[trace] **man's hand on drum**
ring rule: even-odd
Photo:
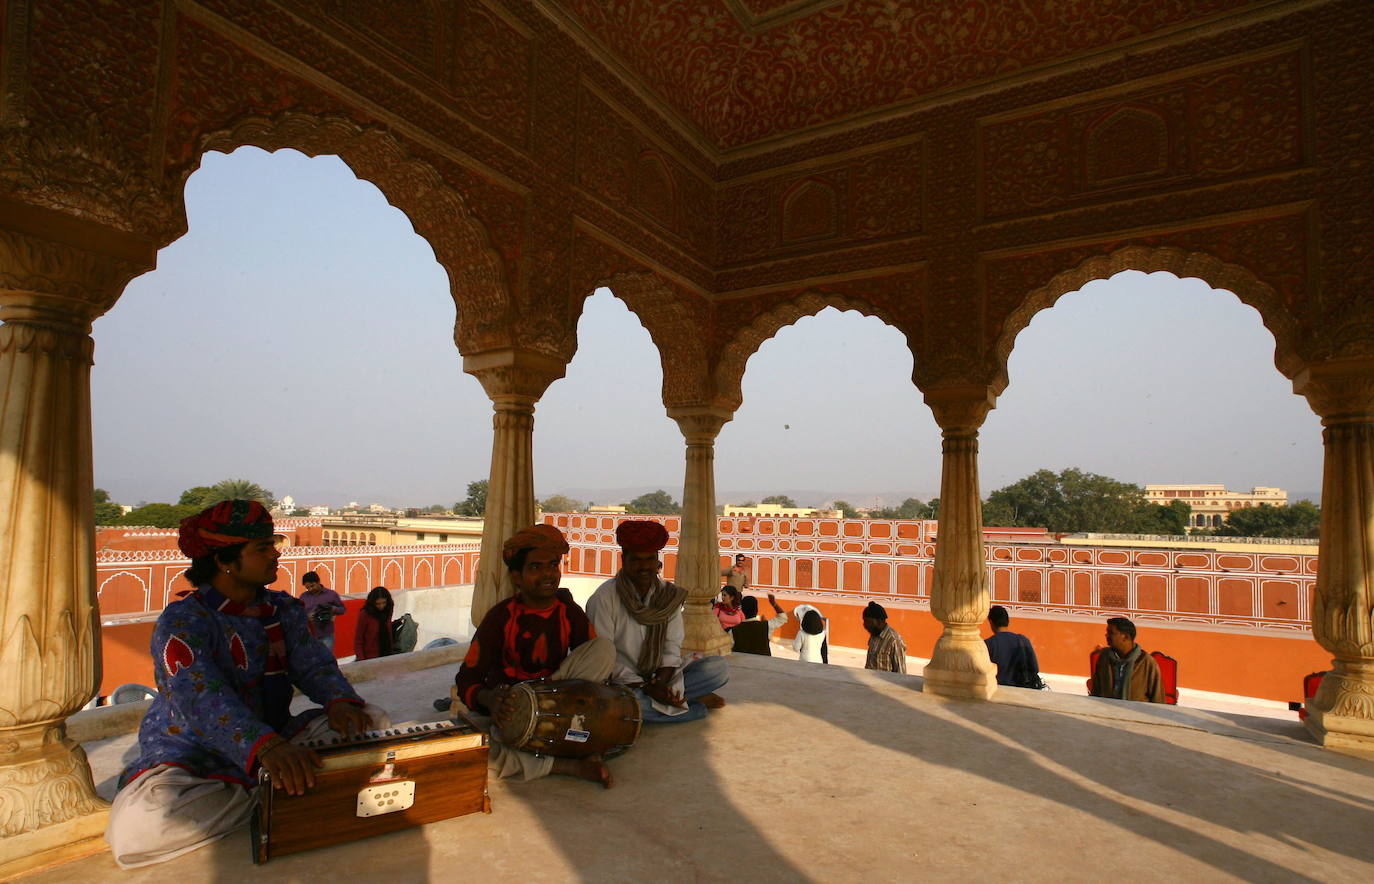
[[[351,702],[335,702],[328,710],[327,716],[329,727],[346,738],[350,738],[363,733],[371,727],[373,723],[369,715],[365,712],[363,707]]]
[[[479,691],[477,697],[478,702],[490,711],[494,723],[498,728],[504,726],[515,713],[515,701],[512,693],[507,685],[492,689],[484,689]]]
[[[643,689],[645,694],[655,701],[679,708],[685,708],[688,704],[682,695],[672,690],[671,685],[676,670],[672,667],[662,667],[656,671],[652,679],[644,684]]]
[[[274,788],[283,789],[290,795],[301,795],[315,784],[314,770],[321,766],[321,761],[312,749],[295,745],[277,736],[258,753],[258,763],[270,773]]]

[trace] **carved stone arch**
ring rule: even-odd
[[[1168,246],[1132,245],[1086,259],[1074,267],[1056,274],[1044,285],[1028,293],[1017,308],[1008,315],[992,349],[997,390],[1004,389],[1007,383],[1007,363],[1016,338],[1037,313],[1052,306],[1065,294],[1076,291],[1091,281],[1108,278],[1123,270],[1135,270],[1148,273],[1166,271],[1180,278],[1198,278],[1214,288],[1231,291],[1244,303],[1258,311],[1264,326],[1276,337],[1275,366],[1290,379],[1303,366],[1296,349],[1299,326],[1296,318],[1273,288],[1244,267],[1225,262],[1209,254]]]
[[[713,394],[704,344],[701,333],[702,322],[683,301],[683,294],[654,273],[626,271],[614,274],[596,285],[606,287],[625,304],[647,330],[659,354],[663,377],[662,397],[665,407],[670,408],[709,404]],[[576,312],[580,318],[581,306],[579,302]]]
[[[274,117],[246,116],[225,129],[202,134],[195,160],[183,170],[179,187],[184,190],[185,179],[199,166],[199,157],[210,150],[228,153],[241,146],[254,146],[271,152],[288,147],[310,156],[336,155],[360,178],[377,186],[389,203],[406,215],[415,230],[429,244],[448,275],[457,311],[454,337],[459,350],[465,354],[508,343],[512,326],[513,304],[503,263],[487,230],[465,195],[450,185],[433,165],[415,156],[385,128],[364,126],[340,116],[287,112]]]
[[[842,311],[854,311],[867,316],[875,317],[902,333],[915,358],[916,352],[906,331],[889,313],[867,301],[848,295],[817,291],[807,291],[800,296],[779,305],[759,316],[750,324],[738,330],[724,346],[714,372],[714,386],[721,400],[735,410],[742,404],[742,380],[748,361],[762,345],[779,331],[803,318],[815,315],[830,306]]]

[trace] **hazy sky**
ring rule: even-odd
[[[455,312],[444,272],[404,216],[338,160],[246,148],[228,156],[210,153],[186,187],[189,233],[160,253],[158,269],[134,281],[114,309],[96,323],[93,387],[96,482],[121,503],[174,500],[185,487],[247,477],[300,503],[450,504],[465,497],[466,483],[488,476],[491,405],[475,379],[465,374],[451,336]],[[1129,482],[1215,482],[1240,490],[1259,484],[1310,493],[1320,488],[1320,423],[1273,366],[1273,341],[1254,310],[1196,280],[1130,273],[1091,284],[1038,315],[1015,343],[1008,386],[980,437],[983,494],[1041,468],[1078,467]],[[875,319],[829,310],[780,331],[747,363],[743,407],[718,437],[716,467],[719,491],[826,490],[862,503],[863,492],[937,493],[940,473],[939,430],[910,380],[912,359],[899,334]],[[603,290],[587,301],[575,360],[537,406],[535,439],[536,491],[540,497],[567,490],[654,486],[681,497],[683,438],[662,410],[660,364],[648,334],[622,303]]]

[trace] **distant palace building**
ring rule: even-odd
[[[474,542],[480,540],[483,522],[482,518],[470,518],[451,516],[407,517],[362,513],[348,513],[324,517],[321,522],[324,545],[357,546],[442,544]]]
[[[1150,503],[1167,504],[1178,499],[1191,507],[1190,526],[1197,528],[1214,528],[1224,524],[1233,510],[1258,506],[1286,506],[1288,502],[1287,492],[1276,487],[1254,486],[1249,493],[1228,491],[1224,485],[1200,484],[1147,485],[1145,487],[1145,496]]]
[[[739,506],[726,504],[723,508],[723,517],[824,518],[842,518],[843,512],[836,510],[802,507],[790,507],[774,504],[767,504],[748,506]]]

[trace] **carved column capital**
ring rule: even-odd
[[[567,363],[561,359],[537,352],[508,348],[492,350],[465,356],[462,370],[476,377],[499,411],[503,407],[533,407],[551,383],[565,375]]]
[[[1294,391],[1307,399],[1314,412],[1322,418],[1323,425],[1329,427],[1345,424],[1374,422],[1374,357],[1356,357],[1310,363],[1293,377]]]
[[[922,388],[925,402],[930,407],[937,422],[949,437],[951,433],[961,435],[975,433],[984,421],[989,411],[995,406],[997,393],[990,385],[977,383],[943,383]]]
[[[6,228],[0,228],[0,320],[7,322],[29,322],[48,326],[63,327],[75,332],[88,333],[93,321],[113,306],[129,280],[153,267],[155,262],[151,251],[143,261],[128,255],[114,255]]]
[[[712,445],[724,424],[733,418],[734,410],[723,406],[681,406],[668,408],[667,413],[678,425],[688,445]]]

